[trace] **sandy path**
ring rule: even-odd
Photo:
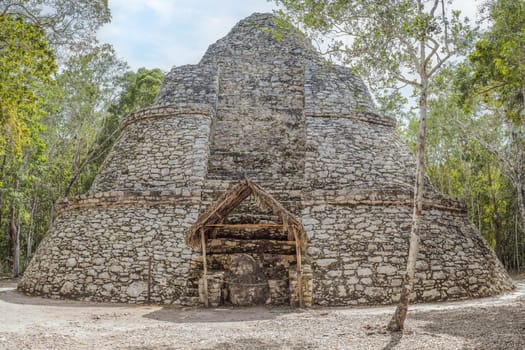
[[[411,309],[404,334],[390,334],[383,329],[395,307],[353,308],[330,308],[302,310],[293,310],[285,308],[246,308],[190,309],[149,306],[116,305],[45,299],[21,295],[14,290],[14,285],[0,284],[0,349],[205,349],[209,350],[228,349],[454,349],[525,349],[525,281],[519,280],[517,291],[501,297],[449,303],[415,305]]]

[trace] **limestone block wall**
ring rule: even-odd
[[[208,164],[209,171],[208,177],[212,179],[242,179],[246,174],[249,178],[279,181],[289,178],[300,179],[304,168],[304,148],[305,140],[301,136],[304,132],[304,121],[300,110],[282,110],[260,109],[249,107],[233,108],[221,107],[218,111],[218,118],[212,133],[211,155]],[[245,113],[253,116],[249,122],[243,121]]]
[[[199,64],[214,65],[219,67],[219,87],[217,113],[211,135],[208,179],[221,179],[238,181],[246,175],[251,178],[269,182],[278,187],[285,183],[297,183],[301,181],[304,170],[304,119],[303,115],[304,97],[304,64],[307,59],[320,59],[319,55],[296,33],[281,41],[275,40],[268,30],[274,26],[272,15],[260,14],[241,22],[233,28],[226,38],[220,40],[210,46]]]
[[[313,190],[325,190],[354,191],[360,189],[399,188],[412,189],[415,163],[414,156],[406,146],[401,141],[394,128],[390,125],[343,118],[319,117],[306,117],[307,141],[305,163],[305,184]]]
[[[245,175],[256,178],[274,179],[278,181],[284,177],[301,178],[303,170],[304,136],[304,120],[302,112],[302,93],[303,85],[302,76],[286,71],[293,69],[286,66],[254,65],[247,63],[241,73],[230,67],[221,67],[219,101],[216,118],[211,134],[209,169],[208,178],[240,179]],[[257,94],[253,94],[253,84],[258,84]],[[294,81],[290,78],[283,82],[283,78],[294,75]]]
[[[195,222],[199,209],[199,198],[195,197],[151,192],[138,193],[108,192],[90,196],[78,197],[59,204],[61,209],[49,233],[39,247],[19,286],[21,291],[57,298],[63,297],[94,301],[143,303],[148,301],[148,286],[149,284],[149,302],[169,304],[195,304],[198,294],[190,275],[192,258],[196,254],[184,244],[184,231]]]
[[[151,108],[130,116],[123,121],[121,134],[108,157],[105,161],[91,188],[92,193],[115,190],[166,190],[175,191],[184,195],[195,194],[201,190],[207,170],[207,162],[209,149],[208,142],[213,111],[205,105],[186,105],[180,104],[175,107]]]
[[[121,133],[88,194],[59,202],[56,221],[36,253],[18,288],[28,293],[89,300],[128,302],[145,302],[149,296],[150,302],[198,305],[198,281],[202,273],[200,254],[185,247],[184,232],[197,220],[198,214],[232,186],[247,176],[264,188],[303,222],[309,239],[305,263],[312,267],[313,303],[322,305],[377,304],[394,303],[399,297],[406,260],[411,221],[415,157],[396,134],[394,122],[378,114],[362,81],[347,68],[326,64],[308,41],[293,30],[277,41],[270,32],[275,26],[272,14],[254,14],[236,25],[226,37],[211,45],[199,64],[174,68],[166,77],[153,106],[126,117],[121,123]],[[437,193],[427,180],[424,219],[414,301],[429,301],[493,295],[513,288],[511,280],[479,234],[468,222],[464,204]],[[267,220],[268,214],[249,201],[237,208],[228,220]]]
[[[353,74],[350,68],[328,63],[308,63],[305,67],[305,92],[304,96],[305,102],[305,114],[312,116],[318,115],[325,116],[333,116],[344,117],[349,115],[354,116],[359,113],[375,114],[376,110],[371,97],[366,87],[361,79]],[[376,116],[377,118],[385,121],[389,121],[387,118]]]
[[[321,54],[315,50],[308,38],[303,35],[299,35],[294,28],[284,33],[283,39],[276,39],[272,31],[277,27],[274,21],[275,16],[269,13],[254,13],[254,14],[238,22],[230,31],[227,35],[209,46],[199,64],[215,64],[219,62],[228,63],[228,59],[232,59],[245,58],[257,63],[264,62],[278,61],[279,59],[292,60],[294,64],[307,61],[318,62],[324,62]],[[236,64],[231,61],[231,65]]]
[[[377,198],[373,201],[361,200],[363,204],[349,205],[317,204],[303,208],[303,223],[309,235],[308,255],[311,260],[314,273],[314,303],[321,305],[390,304],[399,300],[408,251],[412,209],[409,201],[403,205],[383,203],[379,205]],[[425,211],[421,235],[421,246],[418,258],[415,288],[412,299],[417,302],[448,300],[487,296],[501,293],[513,289],[513,283],[493,252],[469,223],[465,212],[457,208],[450,210],[433,208],[430,203]],[[390,197],[387,201],[393,202]]]
[[[393,126],[387,119],[380,120],[375,114],[354,113],[336,117],[324,114],[330,112],[321,105],[319,115],[306,117],[305,189],[303,193],[302,221],[309,236],[308,256],[311,260],[314,273],[314,302],[321,305],[388,304],[398,301],[406,265],[411,225],[415,160],[407,146],[402,143]],[[427,180],[424,219],[421,236],[422,240],[415,291],[412,297],[417,301],[446,300],[493,295],[512,289],[513,284],[493,252],[469,223],[464,203],[443,196],[435,191]]]
[[[187,104],[204,104],[213,108],[217,105],[218,82],[218,67],[211,65],[184,65],[172,69],[166,76],[154,102],[155,106]]]

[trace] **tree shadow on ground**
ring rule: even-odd
[[[111,307],[115,308],[122,307],[130,307],[130,304],[114,303],[107,303],[91,301],[85,301],[62,299],[57,299],[45,298],[40,296],[26,295],[14,289],[4,289],[0,291],[0,301],[13,304],[28,305],[54,306],[65,307]]]
[[[456,337],[460,337],[469,340],[470,344],[463,349],[504,350],[521,350],[525,349],[525,302],[521,301],[517,305],[507,306],[468,308],[459,309],[454,311],[439,311],[416,313],[411,316],[413,319],[429,322],[420,328],[424,331],[435,334],[447,334]]]
[[[272,342],[272,339],[263,340],[258,338],[252,338],[249,337],[245,338],[222,342],[209,346],[200,346],[196,344],[192,349],[199,350],[280,350],[284,349],[289,350],[318,350],[320,346],[304,341],[298,344],[290,341],[286,341],[282,343],[278,343]],[[164,347],[155,346],[149,347],[137,346],[139,347],[126,347],[126,350],[157,350]]]
[[[212,322],[241,322],[246,321],[269,320],[274,319],[281,315],[293,313],[299,313],[303,311],[296,309],[292,309],[288,307],[274,307],[255,306],[251,307],[228,307],[210,308],[206,309],[202,308],[182,308],[165,307],[160,310],[157,310],[143,316],[143,317],[155,320],[176,323],[189,323]]]
[[[390,339],[389,343],[384,346],[381,350],[391,350],[395,349],[396,346],[400,344],[403,334],[402,332],[390,332]]]
[[[71,300],[65,299],[53,299],[36,296],[29,296],[20,292],[15,289],[9,288],[0,291],[0,301],[12,304],[45,306],[68,307],[85,307],[116,308],[151,307],[156,310],[143,316],[143,317],[155,320],[168,322],[179,323],[216,322],[235,322],[244,321],[267,320],[274,319],[280,315],[304,312],[299,309],[293,309],[289,307],[266,307],[262,306],[246,307],[234,307],[208,308],[172,306],[163,306],[162,309],[157,309],[162,305],[140,304],[129,304]]]

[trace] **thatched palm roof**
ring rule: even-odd
[[[305,231],[303,226],[298,219],[281,205],[277,200],[258,185],[250,180],[247,179],[234,186],[224,194],[201,215],[193,226],[186,232],[186,243],[193,248],[197,248],[201,246],[200,230],[204,228],[204,233],[206,237],[213,228],[207,226],[221,223],[238,205],[251,195],[254,197],[255,201],[260,208],[264,210],[269,209],[282,220],[283,228],[288,235],[288,240],[294,240],[294,229],[300,241],[301,250],[306,250],[307,239]]]

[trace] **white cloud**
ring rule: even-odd
[[[270,12],[275,7],[274,3],[266,0],[151,0],[111,0],[110,4],[113,18],[112,22],[99,31],[99,39],[103,42],[109,42],[114,46],[119,56],[128,62],[132,69],[142,67],[153,68],[157,67],[167,71],[174,65],[194,64],[198,62],[209,45],[227,34],[235,23],[254,12]],[[476,12],[476,6],[480,0],[458,1],[454,2],[456,8],[460,8],[464,14],[474,20]]]
[[[226,34],[236,22],[254,12],[269,12],[274,7],[273,3],[263,0],[225,0],[221,1],[209,0],[196,1],[192,0],[111,0],[110,4],[113,18],[112,22],[99,31],[99,39],[103,42],[108,42],[112,44],[120,57],[128,62],[133,70],[144,66],[150,68],[157,67],[168,71],[173,65],[194,64],[198,62],[208,46]]]

